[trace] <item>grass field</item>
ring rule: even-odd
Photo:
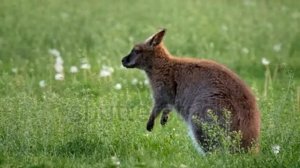
[[[300,167],[300,0],[217,0],[213,1],[199,0],[158,0],[146,1],[122,0],[88,0],[84,1],[66,0],[1,0],[0,5],[0,167],[176,167]],[[150,89],[144,74],[137,70],[128,70],[121,67],[120,59],[129,52],[134,43],[142,41],[162,27],[168,28],[165,43],[173,55],[213,59],[226,65],[238,73],[253,90],[257,97],[261,111],[262,123],[260,143],[261,149],[259,155],[214,153],[203,157],[197,153],[188,136],[186,127],[179,116],[172,112],[168,123],[164,128],[157,122],[152,133],[146,132],[146,124],[152,103]],[[56,70],[65,76],[63,80],[55,80]],[[62,61],[54,57],[59,50],[65,70],[61,71]],[[262,65],[263,57],[270,61],[269,65]]]

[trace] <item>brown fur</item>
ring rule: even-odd
[[[147,130],[151,131],[154,125],[155,118],[162,112],[161,123],[163,126],[167,121],[169,112],[174,107],[186,122],[192,126],[193,132],[199,144],[204,147],[205,151],[208,150],[204,141],[205,134],[197,124],[192,119],[193,115],[205,121],[208,120],[207,111],[211,110],[220,117],[222,118],[222,111],[225,109],[231,111],[231,131],[241,131],[242,135],[242,139],[241,146],[248,149],[252,146],[253,143],[257,145],[260,131],[260,115],[255,98],[251,91],[246,85],[234,72],[222,65],[213,61],[204,59],[184,58],[179,58],[172,56],[164,46],[162,42],[165,33],[165,29],[148,38],[148,40],[135,46],[129,55],[123,58],[122,62],[125,67],[130,68],[138,68],[145,71],[150,81],[154,96],[154,105],[147,124]]]

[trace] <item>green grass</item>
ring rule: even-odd
[[[260,0],[218,0],[214,1],[196,0],[135,1],[99,0],[76,1],[70,0],[32,0],[22,1],[2,0],[0,4],[0,167],[117,167],[118,160],[121,167],[274,167],[300,167],[300,28],[300,1],[292,0],[274,0],[270,1]],[[131,85],[131,81],[136,77],[142,84],[145,79],[144,74],[137,70],[126,70],[120,67],[120,59],[127,54],[135,42],[142,41],[161,27],[168,28],[165,44],[174,55],[214,59],[226,65],[235,71],[251,86],[259,100],[262,119],[261,141],[261,151],[258,155],[244,154],[226,154],[218,153],[205,156],[198,155],[187,134],[187,129],[179,116],[173,113],[167,125],[163,129],[157,121],[153,132],[149,133],[145,129],[152,102],[148,84]],[[65,80],[57,82],[54,78],[55,72],[53,66],[55,61],[48,51],[53,48],[59,50],[64,60]],[[91,65],[91,70],[81,70],[76,74],[72,74],[68,71],[73,64],[79,67],[81,58],[87,58]],[[104,64],[114,68],[113,76],[106,78],[99,78],[99,71]],[[264,86],[266,67],[270,73],[266,76],[271,78],[267,87]],[[263,66],[260,60],[264,57],[271,61],[268,67]],[[280,145],[280,151],[277,155],[271,151],[274,145]],[[41,79],[47,83],[45,89],[39,86]],[[122,89],[117,91],[114,87],[118,83],[122,84]]]

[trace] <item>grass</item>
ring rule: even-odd
[[[292,0],[283,1],[279,0],[267,1],[251,0],[181,1],[166,0],[140,1],[126,0],[122,1],[98,0],[77,1],[67,0],[36,0],[18,1],[2,0],[0,6],[0,146],[0,167],[300,167],[300,98],[300,2]],[[261,143],[261,151],[258,155],[244,154],[228,154],[216,153],[203,157],[198,155],[187,135],[187,129],[180,117],[173,113],[167,125],[163,128],[157,122],[153,132],[149,133],[145,129],[152,102],[148,85],[144,83],[145,75],[137,70],[126,70],[120,67],[120,59],[128,53],[134,43],[141,41],[162,27],[168,28],[165,44],[174,55],[214,59],[226,65],[238,73],[251,87],[257,96],[262,116]],[[54,79],[55,72],[53,67],[55,60],[49,53],[49,49],[58,49],[64,61],[65,80],[59,82]],[[87,59],[91,65],[91,70],[81,70],[74,75],[68,71],[72,65],[80,66],[82,57]],[[110,77],[100,79],[99,72],[103,65],[113,67],[114,71]],[[272,152],[273,145],[280,145],[280,150],[277,155]],[[261,61],[264,56],[271,62],[268,66],[262,65]],[[118,82],[123,86],[119,91],[113,88]],[[38,85],[42,79],[47,85],[43,88]],[[138,85],[131,84],[134,78],[138,79]]]

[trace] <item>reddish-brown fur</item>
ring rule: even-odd
[[[241,146],[248,149],[254,144],[258,145],[258,141],[260,129],[260,115],[255,98],[251,91],[241,79],[232,71],[223,65],[210,60],[189,58],[179,58],[172,56],[164,46],[162,42],[165,33],[164,29],[151,37],[143,43],[137,44],[129,55],[123,58],[122,62],[125,67],[132,68],[138,68],[145,71],[150,81],[154,97],[154,105],[147,124],[147,130],[151,131],[154,125],[155,118],[162,112],[161,123],[163,125],[167,122],[168,114],[173,107],[192,128],[198,143],[206,148],[203,138],[205,134],[197,124],[192,121],[192,117],[196,116],[202,120],[208,120],[207,111],[211,110],[220,117],[222,118],[222,111],[225,109],[231,111],[231,131],[241,131],[242,137]]]

